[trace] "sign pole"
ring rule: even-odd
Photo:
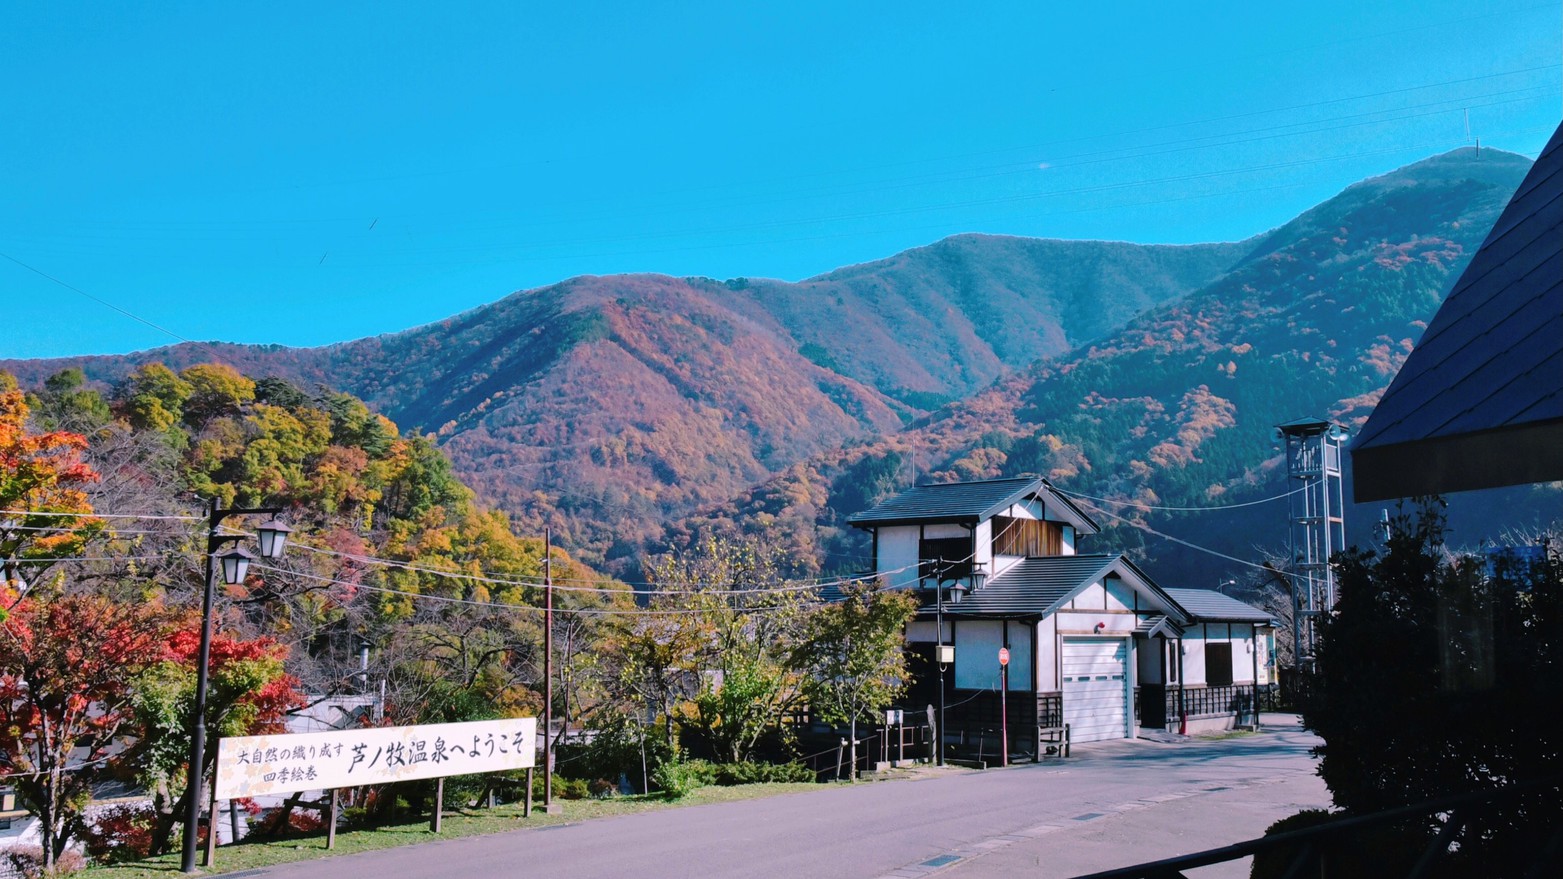
[[[218,822],[217,801],[215,778],[216,764],[214,760],[214,781],[211,787],[208,812],[208,837],[205,849],[203,866],[210,867],[214,864]]]
[[[444,803],[444,784],[445,780],[442,776],[436,780],[433,811],[430,823],[430,830],[434,833],[441,833],[441,828],[443,807]]]
[[[327,837],[326,846],[328,850],[334,848],[336,838],[339,802],[339,790],[333,787],[328,793],[327,828]]]
[[[1010,655],[1008,648],[1000,648],[999,657],[1001,668],[1001,756],[1000,761],[1001,767],[1007,767],[1009,750],[1007,731],[1007,712],[1008,666]]]

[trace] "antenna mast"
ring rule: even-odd
[[[1334,573],[1329,563],[1332,553],[1344,548],[1344,500],[1341,450],[1346,434],[1341,426],[1319,419],[1302,419],[1277,426],[1285,445],[1288,480],[1292,573],[1291,578],[1295,672],[1312,673],[1317,669],[1318,619],[1335,607],[1337,594]]]

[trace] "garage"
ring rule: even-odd
[[[1064,639],[1062,655],[1062,678],[1064,719],[1069,725],[1071,742],[1079,743],[1129,737],[1129,683],[1127,673],[1128,643],[1126,639]]]

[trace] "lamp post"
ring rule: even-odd
[[[208,683],[212,630],[212,615],[217,569],[220,564],[225,584],[243,583],[250,562],[256,555],[240,545],[218,554],[223,545],[243,540],[244,536],[218,534],[223,519],[238,515],[265,515],[274,517],[281,512],[281,508],[222,508],[216,498],[209,502],[203,602],[195,700],[191,720],[191,742],[186,793],[188,801],[182,846],[182,872],[195,872],[196,841],[201,802],[202,765],[204,761]],[[282,556],[288,535],[292,529],[274,518],[257,527],[257,541],[263,558],[274,559]]]

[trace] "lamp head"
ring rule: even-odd
[[[262,557],[270,559],[280,558],[283,554],[288,535],[293,530],[289,526],[277,519],[272,519],[256,527]]]
[[[255,555],[241,546],[234,546],[217,556],[222,566],[224,582],[231,585],[243,582],[246,576],[250,561],[254,559]]]

